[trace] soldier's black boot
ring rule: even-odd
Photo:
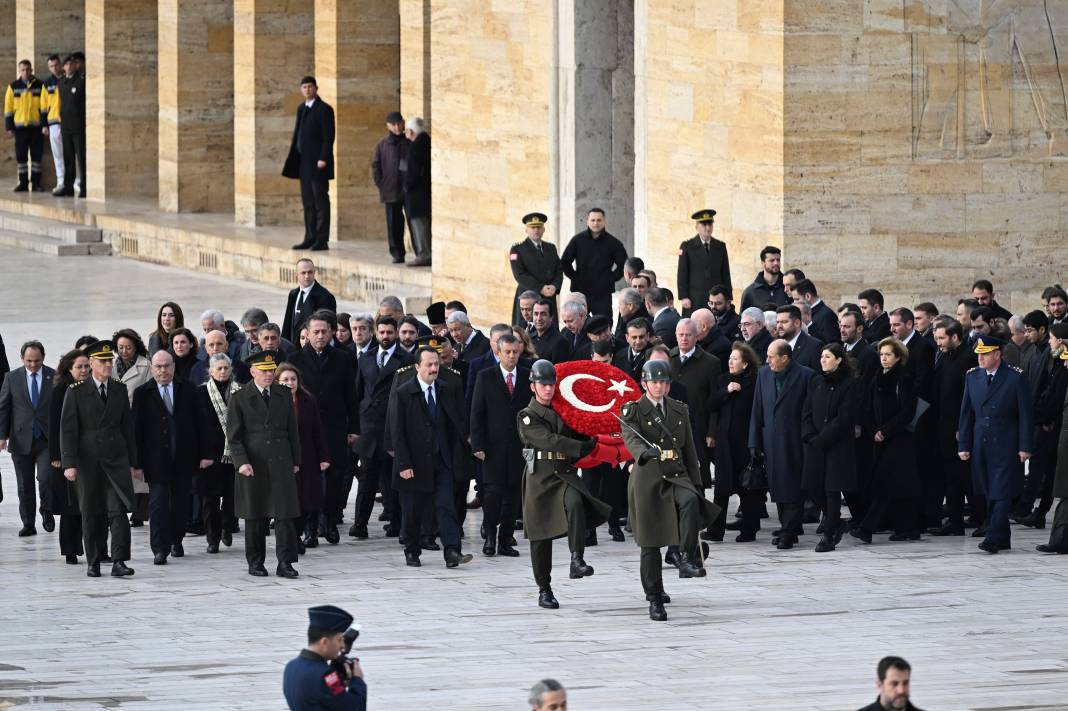
[[[662,597],[658,595],[654,599],[650,601],[649,612],[650,619],[654,621],[665,621],[668,619],[666,610],[664,606],[664,602]]]
[[[550,586],[546,586],[539,588],[538,605],[543,608],[548,609],[559,609],[559,604],[553,593]]]
[[[705,577],[708,573],[703,567],[698,565],[692,560],[688,554],[682,553],[680,556],[680,561],[678,566],[680,578],[686,578]]]
[[[570,578],[575,579],[588,576],[594,575],[594,568],[585,563],[581,553],[573,552],[570,567]]]
[[[134,570],[125,565],[124,561],[114,561],[113,564],[111,574],[114,577],[122,577],[134,575]]]

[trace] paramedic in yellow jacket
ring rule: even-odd
[[[41,161],[43,146],[43,137],[48,134],[48,121],[49,99],[44,84],[33,75],[31,61],[22,59],[18,66],[19,77],[7,87],[4,105],[5,128],[8,135],[15,137],[16,158],[19,180],[14,192],[26,192],[32,183],[34,191],[41,191]]]

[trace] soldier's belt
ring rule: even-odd
[[[660,454],[659,461],[671,461],[681,459],[677,450],[670,449],[666,450],[662,450]]]
[[[553,460],[565,460],[569,458],[564,453],[547,451],[536,451],[536,459]]]

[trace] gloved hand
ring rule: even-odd
[[[643,465],[652,460],[659,460],[661,453],[661,448],[654,446],[642,452],[637,461],[639,465]]]
[[[591,453],[597,446],[598,441],[596,437],[592,437],[583,442],[582,448],[580,450],[580,457],[585,457]]]
[[[763,452],[757,448],[750,448],[749,452],[750,452],[751,461],[754,461],[763,458]]]

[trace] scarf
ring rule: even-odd
[[[242,388],[235,380],[231,379],[226,387],[227,393],[225,400],[214,379],[209,377],[208,382],[203,386],[207,388],[208,393],[224,435],[224,445],[223,452],[220,462],[228,464],[233,462],[230,452],[230,444],[226,437],[227,427],[227,402],[234,393]]]

